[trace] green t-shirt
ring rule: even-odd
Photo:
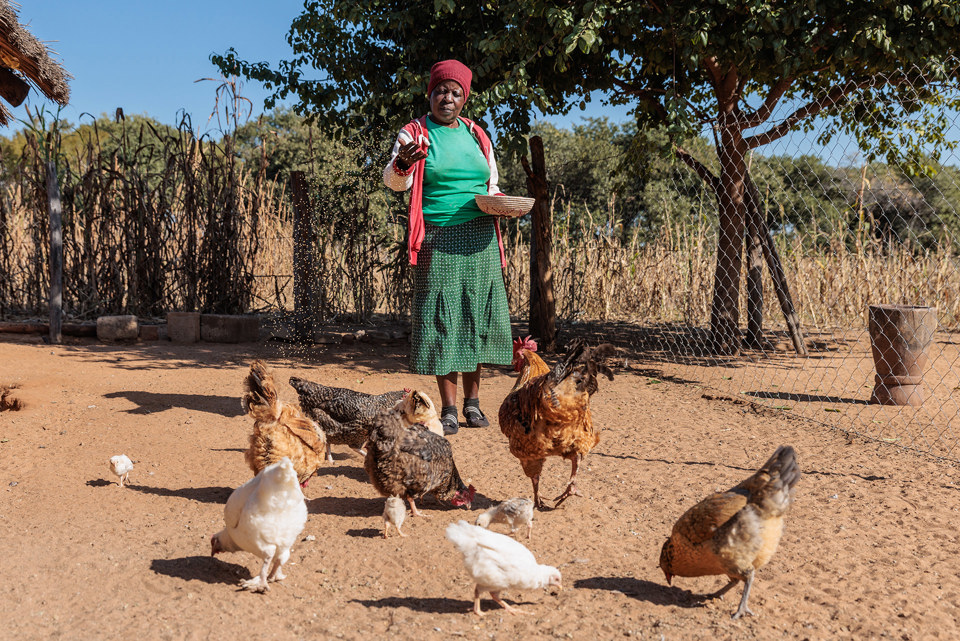
[[[423,216],[426,223],[439,226],[451,226],[463,223],[484,215],[475,202],[474,194],[487,195],[487,183],[490,178],[490,169],[476,139],[462,121],[456,129],[437,124],[428,116],[426,122],[430,144],[425,162],[422,204]]]

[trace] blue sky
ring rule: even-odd
[[[40,41],[48,43],[71,76],[71,103],[60,114],[74,125],[104,113],[112,115],[119,106],[128,114],[147,114],[167,124],[176,124],[182,111],[191,115],[195,129],[201,133],[219,128],[217,120],[207,121],[214,107],[217,82],[195,82],[199,79],[218,76],[208,57],[234,47],[245,60],[275,63],[292,55],[285,38],[292,20],[302,11],[303,0],[274,0],[268,3],[245,0],[168,0],[164,2],[101,0],[94,2],[38,0],[21,4],[20,19]],[[825,149],[814,142],[815,134],[794,133],[762,150],[764,154],[813,154],[837,163],[859,162],[856,146],[849,138],[840,138]],[[605,116],[617,123],[628,120],[627,108],[605,105],[599,95],[582,112],[575,108],[567,116],[549,119],[562,128],[580,122],[583,117]],[[256,82],[244,84],[241,93],[253,102],[255,116],[262,112],[263,100],[269,94]],[[56,109],[54,105],[32,90],[27,105]],[[14,118],[26,118],[23,106],[14,110]]]
[[[268,3],[245,0],[216,0],[149,2],[138,0],[101,0],[94,2],[39,0],[21,4],[19,19],[36,38],[50,46],[71,76],[71,103],[60,115],[75,124],[104,113],[112,115],[119,106],[128,114],[147,114],[164,123],[177,124],[179,109],[190,114],[196,130],[218,129],[216,121],[207,122],[215,103],[216,82],[194,82],[201,78],[218,76],[209,59],[210,53],[223,53],[232,45],[245,60],[276,63],[292,54],[285,38],[292,20],[301,12],[303,0],[274,0]],[[627,118],[627,109],[606,107],[594,100],[586,112],[574,111],[568,117],[554,121],[562,127],[579,121],[581,116],[607,116],[616,123]],[[261,113],[267,92],[257,83],[249,82],[242,87],[242,93],[254,103],[254,115]],[[31,90],[27,105],[55,110],[56,106]],[[26,118],[23,106],[14,110],[16,119]]]

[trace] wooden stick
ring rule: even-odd
[[[759,210],[760,196],[755,184],[749,174],[746,177],[747,203],[750,217],[757,221],[759,238],[762,244],[762,248],[778,300],[794,347],[797,354],[805,356],[807,352],[799,323],[780,258],[773,241],[765,216]]]
[[[531,212],[532,222],[530,257],[530,306],[529,331],[538,341],[541,349],[548,352],[554,351],[556,347],[556,313],[552,271],[552,221],[550,212],[548,184],[546,174],[544,149],[542,139],[538,136],[532,136],[530,142],[532,169],[525,156],[520,160],[527,175],[528,192],[537,200]]]

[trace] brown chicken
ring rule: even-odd
[[[466,506],[469,510],[476,490],[462,481],[453,459],[452,449],[447,439],[434,433],[424,426],[423,421],[436,416],[436,411],[422,392],[414,391],[408,394],[392,409],[379,415],[374,421],[366,445],[365,467],[371,482],[380,494],[386,497],[399,497],[408,501],[413,516],[424,516],[414,502],[430,492],[440,501],[449,501],[455,506]]]
[[[602,373],[612,380],[614,375],[604,361],[615,354],[615,348],[607,343],[591,349],[581,340],[574,341],[568,354],[551,370],[526,344],[529,339],[514,342],[514,366],[520,373],[520,379],[501,405],[499,412],[499,422],[502,433],[508,438],[511,453],[519,459],[524,472],[532,481],[535,507],[544,508],[539,491],[540,476],[545,459],[550,456],[559,456],[571,461],[571,477],[566,490],[554,500],[557,507],[571,495],[580,495],[575,483],[578,466],[583,457],[599,442],[599,430],[593,425],[589,404],[590,398],[597,390],[597,374]]]
[[[732,618],[753,614],[747,605],[755,571],[767,563],[776,551],[784,526],[784,516],[793,501],[795,485],[801,476],[793,447],[781,445],[766,463],[753,475],[728,491],[712,495],[686,511],[674,525],[671,536],[663,545],[659,563],[669,584],[674,576],[690,577],[716,575],[726,575],[731,581],[708,598],[719,598],[740,581],[745,584],[740,604]]]
[[[294,405],[287,404],[279,400],[272,375],[263,362],[258,360],[253,363],[245,380],[245,392],[241,401],[244,409],[254,420],[254,430],[250,437],[250,445],[245,454],[245,459],[255,475],[269,465],[287,456],[292,462],[301,486],[306,486],[309,479],[322,464],[326,444],[323,432]]]

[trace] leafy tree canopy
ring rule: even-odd
[[[521,135],[528,131],[533,108],[551,116],[587,101],[594,90],[610,92],[613,102],[635,104],[637,119],[669,124],[675,134],[734,117],[747,131],[762,126],[781,103],[798,105],[781,121],[748,137],[751,148],[772,141],[822,111],[843,104],[848,106],[837,125],[856,132],[879,153],[904,151],[903,117],[931,104],[937,106],[913,130],[928,143],[944,137],[943,100],[936,84],[956,80],[959,70],[952,56],[960,50],[960,2],[944,0],[883,1],[812,0],[792,2],[725,0],[620,0],[580,1],[513,0],[460,3],[449,0],[308,0],[287,35],[295,55],[277,66],[243,61],[234,50],[211,57],[225,74],[239,74],[262,82],[275,93],[268,103],[294,96],[297,110],[314,116],[327,124],[350,128],[397,124],[425,110],[424,92],[431,63],[450,56],[464,61],[475,73],[469,112],[476,117],[487,118],[519,148]]]
[[[910,159],[908,166],[926,169],[924,158],[937,160],[936,145],[947,145],[948,110],[960,107],[956,86],[960,70],[960,0],[865,1],[833,0],[776,1],[772,0],[566,0],[492,0],[469,3],[441,0],[308,0],[288,34],[295,56],[275,69],[266,64],[242,61],[233,50],[211,58],[224,74],[236,74],[264,82],[280,98],[296,96],[296,108],[328,125],[350,129],[369,127],[390,129],[425,110],[424,93],[429,66],[438,59],[459,58],[475,72],[469,114],[492,121],[514,151],[522,151],[534,108],[548,115],[564,113],[597,90],[607,92],[613,102],[631,105],[641,130],[650,124],[666,125],[669,145],[716,194],[718,217],[717,263],[710,325],[715,349],[735,354],[740,346],[739,309],[742,254],[749,206],[745,194],[753,193],[747,160],[750,150],[764,146],[826,114],[837,116],[820,137],[828,138],[840,128],[854,134],[869,154]],[[719,171],[710,171],[710,158],[699,158],[681,145],[705,129],[713,132]]]

